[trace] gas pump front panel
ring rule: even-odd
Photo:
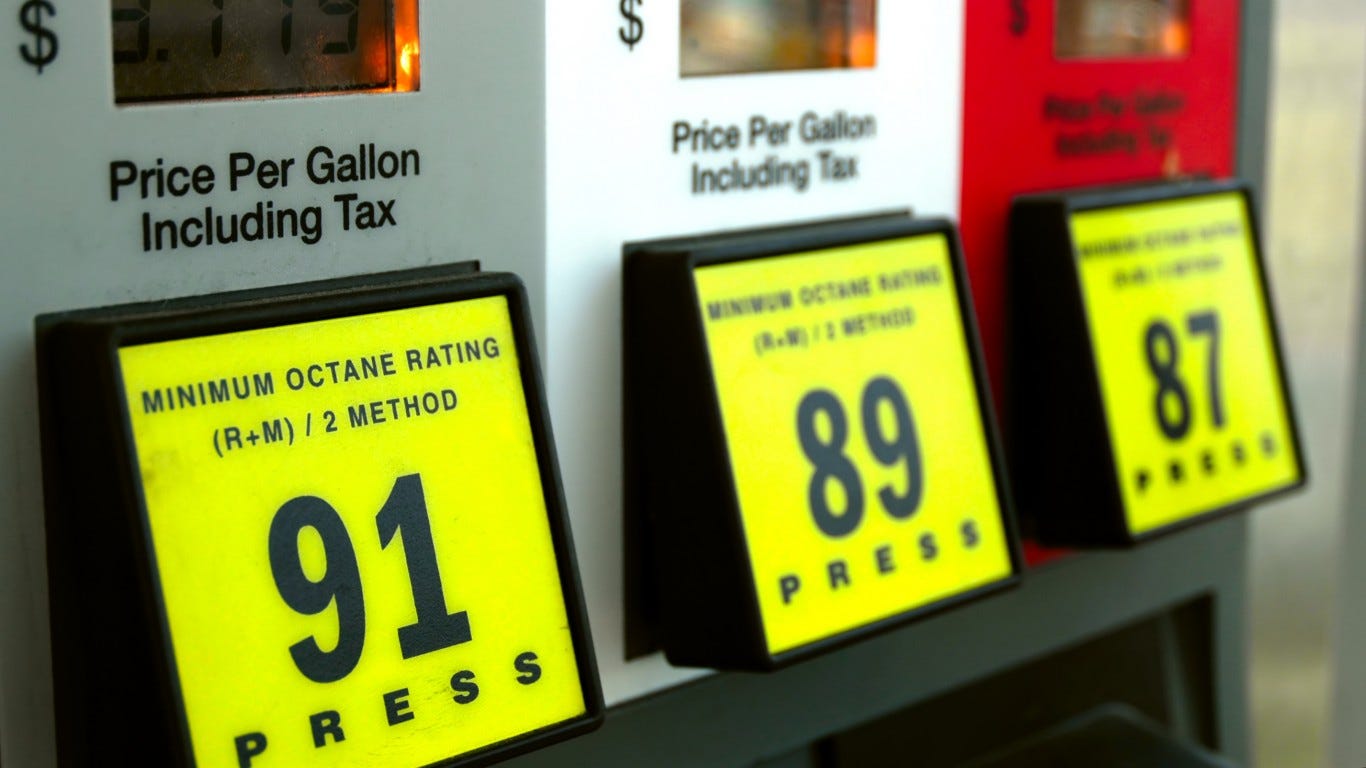
[[[536,8],[462,7],[416,0],[357,0],[353,2],[205,2],[198,4],[110,0],[45,14],[38,3],[25,8],[27,20],[55,41],[36,64],[14,55],[0,70],[10,115],[0,166],[8,183],[0,192],[0,223],[14,247],[54,268],[24,278],[22,290],[42,311],[208,292],[464,259],[517,272],[527,279],[538,317],[541,298],[543,204],[540,193],[544,136],[541,13]],[[526,30],[499,36],[498,46],[479,45],[496,30]],[[29,39],[25,47],[36,59],[39,44]]]
[[[961,206],[961,226],[987,361],[1009,444],[1017,439],[1015,390],[1029,385],[1030,369],[1017,370],[1009,310],[1007,249],[1029,250],[1029,243],[1008,243],[1010,207],[1016,196],[1105,184],[1144,183],[1164,178],[1202,177],[1227,178],[1233,173],[1242,25],[1241,1],[1193,2],[1186,0],[1021,0],[1017,2],[967,3]],[[1021,502],[1027,561],[1037,562],[1057,555],[1034,547],[1030,506]],[[1028,438],[1022,438],[1021,452],[1029,454]]]
[[[624,512],[621,431],[622,248],[627,243],[913,208],[922,214],[953,216],[957,208],[962,90],[962,3],[930,4],[861,0],[770,0],[645,0],[585,6],[548,2],[548,219],[547,276],[556,289],[548,303],[548,380],[559,439],[579,448],[565,453],[566,491],[582,546],[605,555],[583,565],[608,702],[617,703],[661,690],[697,676],[628,640],[628,629],[646,609],[629,565],[623,567],[623,542],[636,539],[624,515],[650,514],[647,509]]]
[[[469,259],[523,276],[529,313],[544,332],[547,396],[560,442],[568,513],[581,552],[584,591],[608,705],[668,689],[700,675],[630,641],[642,590],[627,561],[635,533],[624,493],[622,338],[624,244],[894,211],[953,218],[961,208],[974,303],[949,245],[955,293],[964,341],[955,349],[957,414],[971,422],[973,471],[994,481],[971,520],[955,519],[891,552],[870,544],[864,566],[909,574],[908,560],[961,558],[913,596],[882,594],[831,622],[786,621],[785,607],[842,577],[829,569],[801,575],[748,544],[738,511],[730,561],[756,570],[737,583],[753,596],[745,659],[773,667],[1010,582],[1018,572],[1002,471],[995,459],[983,370],[1004,370],[1006,217],[1012,195],[1060,186],[1191,172],[1225,175],[1231,170],[1238,3],[1153,2],[1153,16],[1134,17],[1124,0],[922,4],[876,0],[621,0],[586,8],[574,3],[445,3],[428,0],[203,3],[200,9],[126,0],[81,10],[61,0],[31,0],[20,7],[18,55],[0,69],[10,113],[0,157],[0,225],[17,257],[0,268],[0,353],[17,362],[33,358],[32,317],[57,310],[198,295]],[[799,390],[787,416],[808,415],[816,437],[801,456],[827,457],[837,407],[853,423],[875,411],[848,445],[873,472],[864,529],[870,536],[897,522],[910,491],[906,421],[925,427],[919,391],[866,366],[850,379]],[[3,574],[20,594],[41,593],[37,423],[32,365],[24,361],[0,376],[20,459],[0,469],[17,535],[0,545]],[[5,721],[7,757],[42,765],[50,759],[44,610],[15,599],[0,626],[14,699],[39,703]],[[726,365],[750,354],[715,325],[717,357],[695,350],[687,375],[712,387],[720,431],[744,433],[752,401],[771,406]],[[286,499],[315,498],[337,508],[347,529],[375,522],[392,498],[435,500],[426,474],[390,467],[378,483],[348,476],[345,502],[302,489]],[[513,717],[505,731],[545,734],[593,720],[594,694],[580,666],[579,700]],[[725,293],[770,260],[751,255],[689,265],[688,291]],[[322,557],[340,563],[320,521],[283,562],[316,585]],[[124,386],[112,371],[146,372],[139,343],[109,351],[106,389]],[[261,728],[243,722],[233,736],[236,753],[289,749]],[[371,717],[418,712],[416,696],[379,699]],[[320,702],[299,727],[330,734],[332,709]],[[491,756],[503,743],[469,743],[449,753]],[[725,473],[749,500],[764,495],[741,479],[763,471]],[[522,686],[481,689],[478,705],[498,694],[546,690]],[[704,460],[729,462],[729,444],[717,438]],[[968,306],[981,311],[983,367]],[[157,512],[124,498],[150,529]],[[766,255],[818,259],[808,248]],[[131,485],[154,481],[125,468]],[[141,609],[160,616],[160,595]],[[698,339],[714,330],[697,315]]]
[[[20,4],[3,30],[9,54],[0,65],[0,89],[6,100],[0,163],[0,225],[7,257],[0,266],[0,353],[11,362],[0,375],[5,430],[25,460],[0,467],[1,515],[14,534],[0,542],[0,580],[21,599],[7,601],[0,622],[7,697],[33,705],[5,710],[5,764],[52,765],[54,745],[80,738],[54,728],[39,448],[33,318],[44,313],[217,293],[469,260],[524,278],[532,316],[543,322],[544,226],[544,12],[537,4],[479,4],[397,0],[181,3],[114,0],[87,3],[47,0]],[[370,489],[381,496],[408,473],[393,468]],[[272,731],[269,750],[282,750],[291,737]],[[354,509],[378,512],[385,498],[369,498]],[[242,723],[236,735],[271,730]],[[339,505],[321,486],[313,495]],[[407,685],[398,679],[375,696]],[[422,474],[424,491],[433,492],[429,474]],[[81,377],[91,387],[114,385]]]
[[[150,101],[179,101],[266,95],[301,95],[350,91],[401,92],[415,90],[420,82],[420,40],[416,0],[356,0],[344,3],[298,4],[257,0],[226,5],[220,0],[209,5],[152,3],[148,0],[112,0],[111,5],[115,101],[122,104]]]

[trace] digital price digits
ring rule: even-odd
[[[129,102],[312,93],[357,90],[381,92],[417,90],[420,74],[416,0],[115,0],[111,0],[111,42],[116,103]]]
[[[137,64],[147,61],[151,52],[151,24],[154,13],[154,0],[137,0],[137,7],[112,8],[112,21],[117,25],[134,25],[136,44],[133,48],[115,48],[113,61],[118,64]],[[320,50],[323,55],[351,55],[357,48],[361,0],[316,0],[318,10],[327,17],[345,17],[345,38],[323,41]],[[208,20],[207,29],[209,47],[215,60],[220,57],[224,49],[224,0],[202,0],[217,12]],[[295,38],[294,23],[296,0],[280,0],[279,43],[282,54],[288,55],[292,53]],[[168,61],[169,53],[165,48],[157,50],[157,62]],[[175,10],[178,15],[183,15],[184,9],[178,5]]]

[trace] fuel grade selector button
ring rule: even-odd
[[[37,319],[59,732],[64,740],[82,737],[90,754],[63,751],[63,763],[83,764],[122,737],[143,745],[151,763],[202,766],[373,766],[385,768],[485,764],[597,726],[603,706],[564,506],[524,290],[516,276],[453,267],[177,301],[48,315]]]
[[[1017,545],[956,234],[950,224],[895,215],[730,235],[628,245],[625,288],[627,514],[641,517],[651,543],[658,641],[674,664],[739,669],[773,669],[1011,584],[1018,575]]]
[[[1046,543],[1081,545],[1126,545],[1297,488],[1306,478],[1249,191],[1237,182],[1203,182],[1029,196],[1016,201],[1011,220],[1012,344],[1012,464],[1020,508]]]

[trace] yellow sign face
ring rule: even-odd
[[[1129,529],[1136,536],[1296,483],[1301,478],[1282,380],[1248,213],[1241,193],[1225,192],[1196,197],[1077,212],[1071,223],[1104,406]]]
[[[695,278],[768,650],[774,655],[996,583],[1012,576],[1012,563],[945,234],[934,233],[807,253],[698,267]]]
[[[119,356],[160,588],[195,761],[200,768],[347,766],[417,768],[586,714],[586,704],[565,605],[507,299],[496,296],[317,322],[125,347]]]

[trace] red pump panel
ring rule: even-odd
[[[1240,18],[1240,0],[973,0],[967,4],[961,212],[962,235],[986,357],[998,406],[1004,406],[1007,280],[1006,235],[1010,203],[1017,194],[1091,185],[1149,180],[1182,175],[1229,176],[1233,171]],[[1030,546],[1026,558],[1035,564],[1047,556]]]
[[[1086,0],[976,0],[968,3],[961,217],[962,233],[990,368],[999,389],[1003,368],[1006,229],[1010,201],[1017,194],[1088,185],[1146,180],[1175,175],[1229,176],[1233,171],[1239,17],[1238,0],[1189,0],[1186,54],[1170,56],[1155,54],[1106,57],[1061,58],[1057,54],[1057,15],[1061,6],[1088,4]],[[1089,0],[1090,5],[1162,5],[1161,0]]]

